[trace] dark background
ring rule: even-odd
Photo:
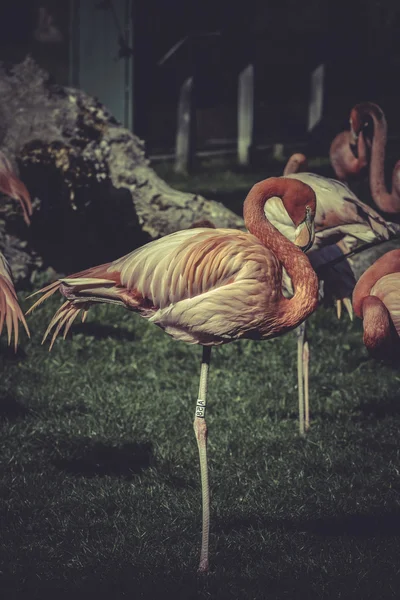
[[[350,109],[354,103],[366,100],[377,102],[385,111],[389,125],[389,137],[396,138],[400,129],[399,102],[400,44],[400,2],[396,0],[308,0],[304,2],[285,0],[230,2],[226,0],[135,0],[134,5],[134,34],[135,132],[145,139],[148,153],[170,150],[174,143],[178,89],[185,77],[195,73],[199,147],[206,147],[221,140],[234,140],[236,135],[237,75],[242,68],[251,62],[255,65],[255,125],[256,143],[305,140],[311,71],[322,62],[326,64],[324,104],[324,117],[313,133],[325,151],[336,132],[347,127]],[[69,84],[70,1],[16,0],[2,5],[0,12],[0,58],[6,65],[22,60],[28,52],[49,72],[56,83]],[[62,43],[44,44],[34,39],[39,6],[47,8],[63,37]],[[160,61],[172,46],[186,35],[187,40],[171,59],[159,66]],[[211,32],[219,35],[203,35]]]

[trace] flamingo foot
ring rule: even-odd
[[[351,299],[348,297],[347,297],[343,299],[343,303],[349,315],[351,321],[353,321],[353,308]]]
[[[342,310],[342,301],[341,299],[337,299],[336,302],[336,307],[337,317],[340,321]]]

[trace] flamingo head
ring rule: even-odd
[[[316,199],[315,194],[310,186],[295,178],[295,175],[290,177],[272,178],[268,180],[271,190],[271,194],[264,206],[264,212],[269,222],[277,228],[281,233],[305,252],[313,245],[315,232],[314,223],[316,208]],[[265,182],[261,182],[262,186]]]
[[[350,115],[350,130],[354,143],[357,143],[360,132],[369,126],[371,119],[376,122],[386,127],[386,119],[383,111],[377,104],[368,101],[357,104],[352,108]]]

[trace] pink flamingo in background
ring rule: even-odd
[[[387,137],[387,123],[384,112],[378,105],[371,102],[364,102],[357,105],[352,109],[351,116],[351,126],[356,136],[361,132],[364,122],[367,117],[371,117],[374,128],[371,150],[370,169],[369,176],[371,195],[376,205],[383,211],[387,213],[400,213],[400,159],[394,166],[392,177],[392,191],[390,192],[386,189],[384,174],[385,152]]]
[[[302,153],[293,153],[290,157],[285,167],[283,172],[283,176],[285,176],[294,173],[302,172],[306,170],[308,165],[306,156]]]
[[[324,177],[314,173],[292,173],[285,177],[289,179],[295,179],[309,185],[315,193],[317,201],[315,219],[315,237],[313,249],[332,244],[341,239],[346,238],[350,250],[359,242],[367,243],[387,239],[400,233],[400,225],[387,221],[376,211],[364,203],[344,184],[334,179]],[[295,229],[291,220],[283,209],[281,200],[273,197],[265,206],[266,216],[283,235],[294,242]]]
[[[375,358],[386,360],[392,362],[398,362],[400,357],[400,248],[384,254],[367,269],[357,282],[353,294],[353,305],[355,314],[363,319],[364,343],[370,354]]]
[[[175,339],[204,346],[194,426],[199,451],[203,506],[203,525],[199,572],[208,571],[209,501],[205,411],[211,347],[243,338],[260,340],[279,336],[294,328],[313,312],[317,306],[318,280],[304,253],[277,231],[265,217],[264,206],[274,196],[279,197],[295,228],[297,243],[305,249],[312,243],[315,196],[310,187],[299,181],[279,178],[270,178],[253,186],[244,203],[244,220],[249,233],[231,229],[195,228],[177,232],[152,242],[113,262],[95,267],[59,280],[40,290],[44,295],[30,308],[29,313],[39,304],[58,290],[67,298],[50,322],[44,340],[54,326],[50,349],[63,326],[65,336],[77,314],[82,310],[84,317],[91,304],[107,302],[124,306],[159,326]],[[292,281],[294,292],[291,300],[282,296],[282,266],[286,269]]]
[[[349,296],[353,288],[347,284],[353,280],[342,266],[324,270],[324,265],[355,249],[361,243],[370,243],[387,240],[400,233],[400,226],[386,221],[374,210],[359,200],[355,195],[344,183],[312,173],[299,173],[293,172],[285,176],[304,182],[314,190],[317,200],[317,206],[315,218],[315,237],[313,246],[308,254],[312,266],[319,271],[324,282],[324,291],[329,290],[335,294],[338,317],[340,318],[342,302],[352,319],[352,304]],[[297,330],[298,340],[297,357],[299,408],[299,431],[302,436],[309,427],[309,389],[308,385],[309,347],[306,335],[306,324],[304,321]],[[264,206],[267,217],[281,233],[294,242],[295,231],[293,225],[283,208],[279,198],[273,198]],[[290,280],[284,276],[284,287],[290,295]],[[288,165],[292,171],[297,162],[289,159]]]
[[[6,324],[9,345],[14,333],[14,348],[17,349],[19,334],[18,321],[21,321],[29,337],[29,330],[19,304],[13,282],[10,268],[4,255],[0,252],[0,335],[3,329],[4,323]],[[24,184],[18,179],[14,173],[10,162],[4,154],[0,151],[0,193],[19,201],[21,205],[25,222],[29,225],[30,221],[29,217],[32,213],[32,207],[29,193]]]
[[[341,181],[346,181],[357,178],[361,175],[368,165],[370,142],[366,139],[363,131],[361,129],[357,134],[352,130],[350,131],[344,131],[338,134],[331,143],[329,154],[331,164],[337,179]]]
[[[32,214],[32,206],[29,192],[24,184],[15,174],[10,161],[4,154],[4,153],[0,151],[0,192],[5,195],[19,201],[23,212],[23,218],[28,226],[30,223],[30,217]]]

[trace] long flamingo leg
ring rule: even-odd
[[[298,384],[298,392],[299,414],[299,431],[300,435],[305,435],[305,409],[304,398],[305,394],[304,377],[303,350],[304,346],[305,334],[306,327],[305,322],[296,328],[297,336],[297,362]]]
[[[205,419],[209,368],[211,353],[211,347],[203,346],[203,353],[200,377],[199,392],[196,407],[194,423],[194,429],[199,451],[202,494],[202,541],[201,546],[200,561],[198,569],[199,574],[208,572],[209,564],[208,554],[209,540],[209,523],[210,519],[209,502],[210,497],[209,490],[207,455],[207,427]]]
[[[309,399],[309,345],[306,334],[304,339],[303,354],[303,367],[304,389],[304,397],[305,419],[305,423],[304,423],[306,433],[310,427]]]

